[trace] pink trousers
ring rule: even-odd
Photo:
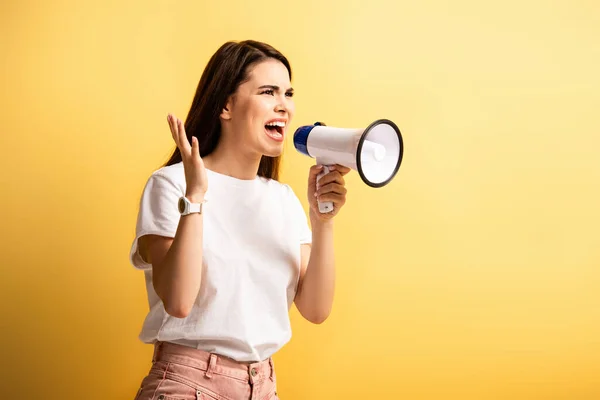
[[[163,342],[159,342],[155,344],[152,366],[148,374],[143,380],[135,400],[278,400],[276,389],[276,379],[272,359],[254,363],[242,363],[214,354],[186,346]]]

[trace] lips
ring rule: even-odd
[[[268,121],[265,125],[265,130],[267,135],[272,139],[278,141],[283,141],[284,137],[285,129],[287,122],[285,119],[274,119]]]

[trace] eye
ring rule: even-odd
[[[287,91],[286,96],[291,98],[292,96],[293,98],[294,94],[293,92],[288,92]]]
[[[272,89],[267,89],[261,92],[261,94],[275,95],[274,94],[274,90]]]

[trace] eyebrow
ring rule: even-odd
[[[280,89],[280,87],[275,85],[262,85],[264,86],[260,86],[259,89],[271,89],[275,91],[279,91]],[[287,88],[287,92],[294,92],[294,90],[293,88],[289,88],[288,90]]]

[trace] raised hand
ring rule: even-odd
[[[205,194],[208,188],[208,181],[205,166],[199,152],[199,145],[196,137],[192,137],[192,141],[191,146],[186,134],[183,122],[169,113],[167,118],[173,138],[181,154],[183,164],[185,173],[186,185],[186,192],[185,196],[192,202],[203,202]]]

